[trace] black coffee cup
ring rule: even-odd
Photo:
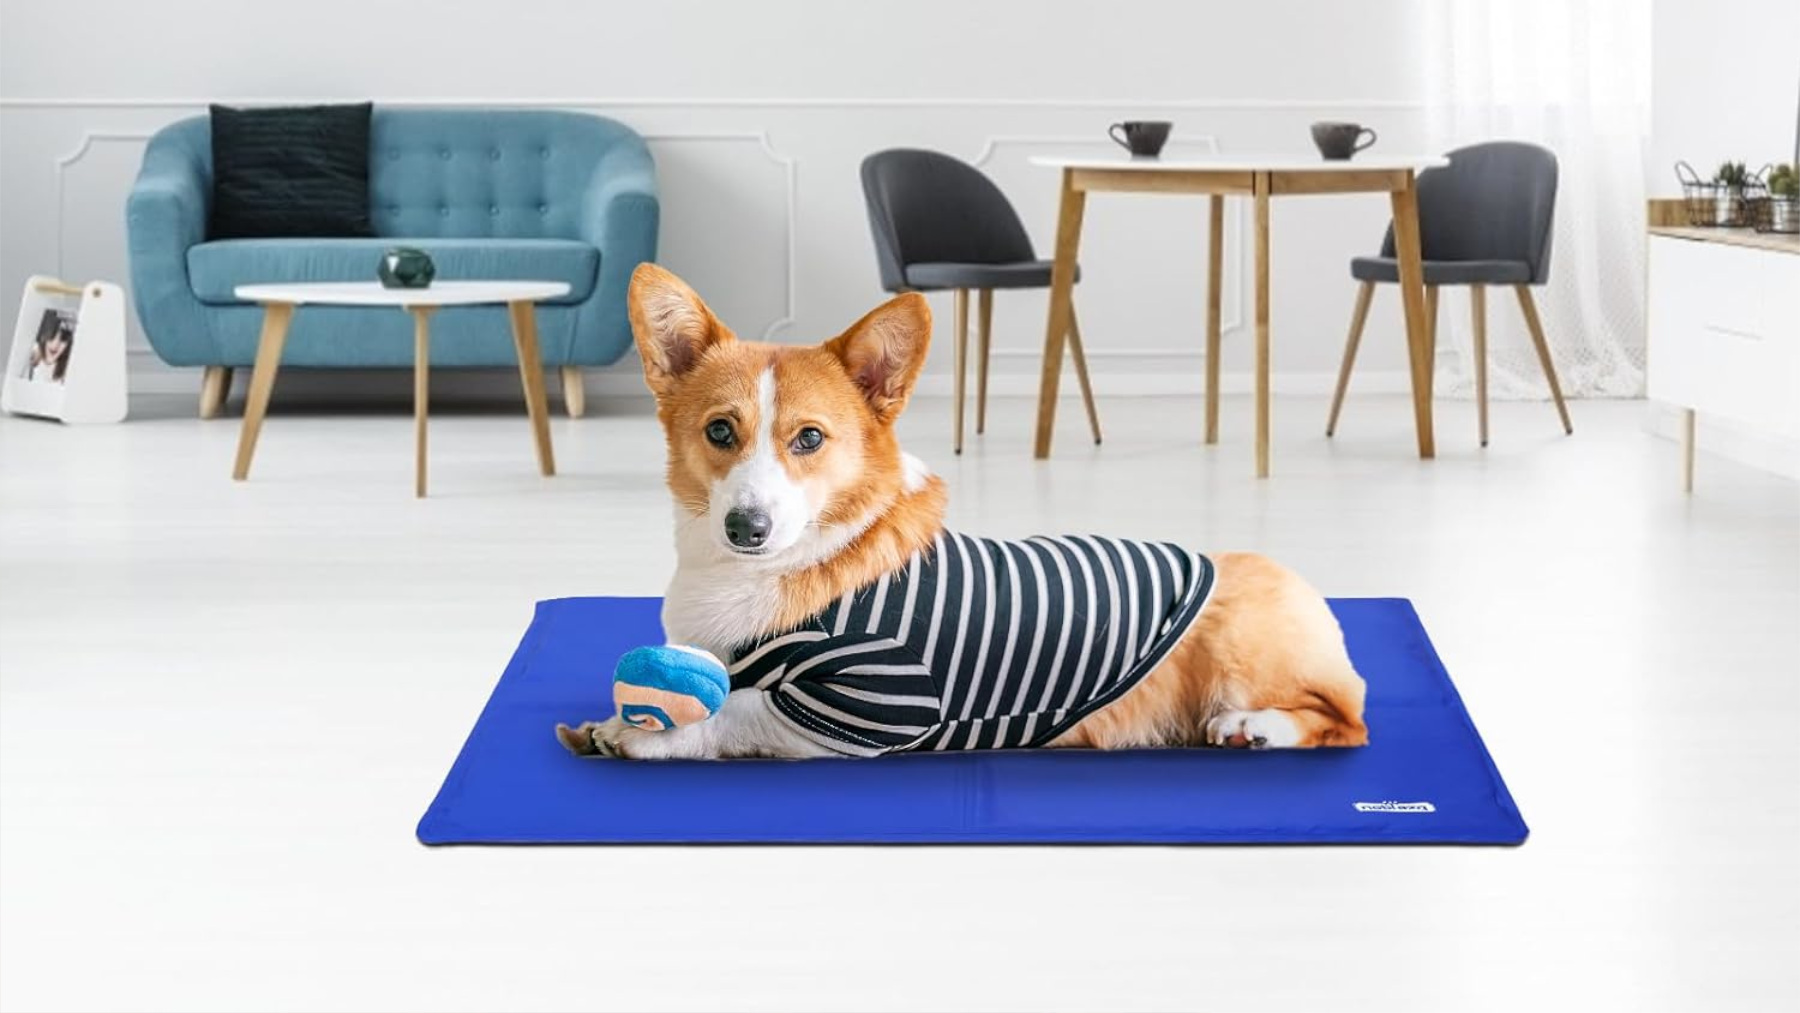
[[[1374,130],[1355,123],[1329,122],[1318,122],[1311,125],[1312,137],[1322,156],[1328,160],[1348,160],[1357,152],[1374,144],[1378,137]],[[1368,136],[1366,141],[1359,142],[1365,132]]]
[[[1111,125],[1108,129],[1109,136],[1116,142],[1128,149],[1134,157],[1156,157],[1164,147],[1173,125],[1168,121],[1126,121]]]

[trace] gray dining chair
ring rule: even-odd
[[[1489,142],[1451,151],[1449,165],[1424,171],[1417,177],[1417,187],[1429,347],[1435,357],[1438,295],[1441,286],[1469,286],[1471,293],[1474,356],[1481,446],[1488,444],[1486,316],[1486,285],[1507,285],[1513,288],[1566,434],[1573,430],[1530,287],[1547,282],[1559,165],[1554,154],[1540,146],[1517,142]],[[1325,435],[1333,436],[1376,283],[1398,283],[1394,234],[1390,225],[1379,256],[1353,258],[1350,273],[1360,283]]]
[[[874,240],[881,285],[888,292],[954,292],[955,377],[954,382],[954,449],[961,454],[968,352],[968,305],[970,290],[978,293],[978,363],[976,433],[985,431],[993,292],[997,289],[1049,289],[1053,262],[1038,259],[1018,214],[998,187],[976,167],[939,152],[916,149],[890,149],[868,156],[861,165],[861,179]],[[1096,445],[1101,442],[1101,432],[1078,326],[1071,311],[1068,342]]]

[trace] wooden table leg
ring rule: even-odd
[[[1269,476],[1270,434],[1270,292],[1269,206],[1271,185],[1269,173],[1259,172],[1254,177],[1255,259],[1255,326],[1256,336],[1255,359],[1255,471],[1257,479]]]
[[[1421,245],[1414,173],[1408,170],[1404,187],[1390,193],[1392,208],[1401,293],[1406,324],[1418,450],[1422,460],[1436,456],[1432,416],[1432,377],[1421,253]]]
[[[289,303],[267,303],[264,308],[264,317],[251,380],[246,397],[245,414],[232,477],[240,481],[247,477],[278,369],[288,329],[296,307]]]
[[[1065,169],[1063,173],[1058,224],[1038,409],[1035,456],[1039,460],[1049,456],[1053,432],[1059,380],[1064,361],[1066,337],[1071,319],[1074,274],[1085,202],[1085,192],[1073,187],[1073,171]]]
[[[416,446],[415,453],[415,497],[424,498],[427,492],[427,428],[429,393],[429,319],[432,307],[408,307],[415,321],[415,381],[414,385]]]
[[[508,305],[526,403],[541,473],[545,476],[554,476],[555,467],[547,417],[547,402],[533,306],[531,301],[513,301]]]
[[[1218,438],[1221,355],[1221,292],[1222,284],[1224,199],[1222,195],[1212,195],[1210,199],[1207,291],[1205,424],[1204,443],[1216,445]]]

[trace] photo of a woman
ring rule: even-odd
[[[44,313],[23,377],[34,382],[63,383],[71,354],[75,330],[75,316],[71,313],[48,308]]]

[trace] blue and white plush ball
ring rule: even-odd
[[[731,687],[727,667],[708,651],[681,645],[639,647],[628,652],[620,659],[614,674],[614,698],[617,714],[627,723],[646,730],[659,731],[706,720],[721,707]]]

